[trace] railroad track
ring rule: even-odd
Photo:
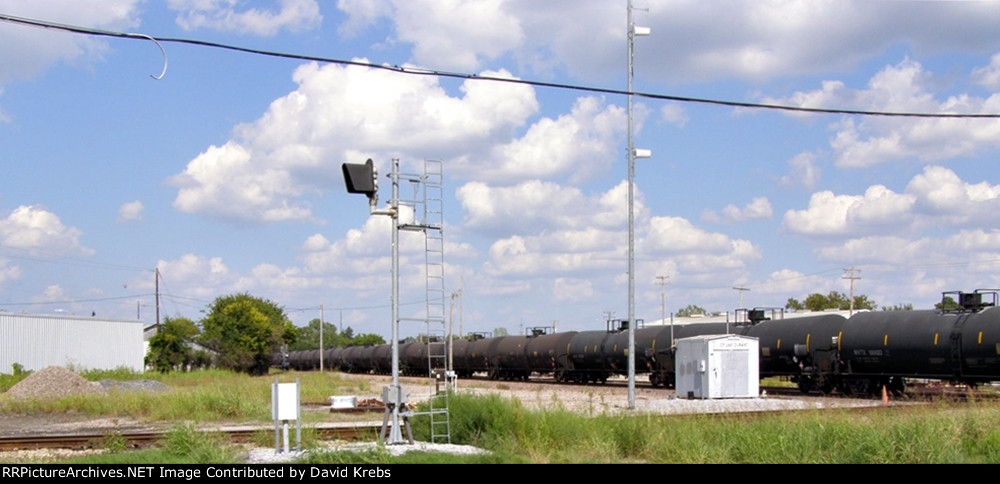
[[[9,437],[0,437],[0,451],[47,449],[62,449],[83,450],[105,447],[112,441],[120,442],[124,439],[125,447],[134,449],[158,446],[166,431],[148,431],[146,432],[126,432],[32,435]],[[330,424],[310,427],[321,439],[358,440],[376,437],[382,422],[362,422],[345,424]],[[253,427],[210,429],[201,431],[225,435],[233,442],[240,443],[251,442],[258,439],[261,432],[273,434],[273,426],[269,427]]]

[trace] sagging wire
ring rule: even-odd
[[[550,88],[573,90],[614,95],[632,95],[643,98],[677,102],[716,105],[738,108],[761,109],[822,114],[835,114],[869,116],[924,118],[975,119],[1000,119],[1000,113],[947,113],[899,112],[793,106],[699,98],[578,85],[537,81],[505,77],[450,72],[430,69],[338,59],[317,56],[276,52],[186,38],[156,38],[143,34],[131,34],[79,27],[0,14],[0,21],[4,21],[89,35],[152,40],[163,50],[159,42],[170,42],[209,47],[266,56],[310,61],[385,70],[402,74],[500,82]],[[166,67],[166,56],[164,51],[164,71]]]
[[[163,70],[159,76],[150,75],[150,77],[156,80],[160,80],[164,77],[167,67],[167,56],[165,50],[157,39],[149,35],[140,33],[127,33],[81,27],[53,22],[43,21],[9,15],[4,14],[0,14],[0,20],[38,27],[65,31],[73,33],[122,38],[144,39],[152,41],[160,50],[164,59]]]
[[[145,34],[139,33],[127,33],[124,35],[131,37],[138,37],[145,38],[153,42],[160,50],[163,56],[163,70],[159,76],[155,76],[150,73],[150,77],[156,80],[161,80],[164,76],[166,72],[168,65],[168,59],[165,50],[157,39],[151,36]]]

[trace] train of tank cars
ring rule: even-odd
[[[974,385],[1000,380],[1000,310],[997,306],[999,289],[981,289],[970,293],[955,291],[942,293],[942,301],[957,298],[957,308],[926,310],[858,312],[849,317],[831,313],[794,317],[777,317],[778,313],[759,309],[747,310],[746,323],[717,322],[635,328],[635,374],[646,374],[653,386],[673,387],[676,340],[699,335],[735,334],[758,338],[760,377],[787,377],[805,391],[838,392],[849,395],[863,393],[877,394],[885,389],[902,394],[909,379],[936,380]],[[454,340],[451,349],[443,342],[418,341],[399,344],[399,373],[404,375],[427,376],[450,351],[453,371],[461,378],[481,374],[490,378],[527,380],[535,375],[553,378],[559,382],[604,382],[613,375],[627,375],[628,322],[613,321],[604,330],[548,332],[546,328],[531,328],[527,334],[492,337],[473,335]],[[325,349],[323,355],[326,367],[352,373],[390,374],[392,369],[392,348],[390,344]],[[321,350],[303,350],[275,356],[275,363],[296,370],[319,369]]]

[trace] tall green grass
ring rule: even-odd
[[[126,390],[113,390],[106,394],[75,395],[56,399],[22,399],[0,398],[0,413],[77,412],[92,416],[130,417],[142,421],[181,421],[204,422],[226,420],[269,421],[271,417],[271,385],[277,376],[279,383],[293,383],[297,377],[300,381],[301,402],[328,402],[329,395],[362,393],[370,391],[368,383],[362,380],[345,380],[339,373],[295,372],[257,377],[220,370],[210,370],[166,374],[152,373],[138,374],[120,370],[108,372],[83,372],[83,376],[94,381],[108,378],[118,380],[150,379],[162,382],[170,388],[166,391],[146,392]]]
[[[561,409],[529,411],[518,402],[495,397],[473,397],[459,394],[451,397],[451,417],[452,441],[479,446],[506,455],[515,455],[536,463],[858,463],[1000,463],[1000,406],[994,403],[961,404],[942,402],[925,406],[903,406],[857,410],[821,410],[766,414],[736,414],[722,417],[701,415],[680,416],[636,415],[587,417]],[[415,432],[423,439],[428,438],[429,422],[422,416],[413,422]]]
[[[393,458],[381,448],[357,453],[323,449],[317,439],[309,438],[307,463],[836,463],[1000,463],[1000,404],[990,401],[956,403],[943,401],[927,404],[869,408],[864,410],[834,409],[752,414],[667,416],[646,414],[611,415],[574,413],[554,404],[540,411],[497,395],[477,396],[459,393],[450,396],[451,443],[477,446],[491,452],[485,455],[467,456],[414,452]],[[0,413],[79,412],[99,416],[127,416],[143,421],[173,422],[177,425],[158,450],[128,451],[110,434],[100,462],[129,463],[157,462],[222,463],[239,459],[240,449],[224,440],[194,432],[191,422],[246,421],[270,422],[270,386],[275,376],[254,377],[213,370],[188,373],[140,375],[164,382],[171,390],[151,393],[122,391],[106,395],[75,396],[54,400],[16,400],[0,397]],[[302,401],[325,402],[328,395],[371,393],[365,382],[345,379],[335,373],[304,372],[278,375],[282,384],[301,378]],[[429,423],[425,415],[410,419],[415,439],[429,441]],[[303,414],[305,423],[328,418],[328,414]],[[88,377],[101,380],[102,374]],[[129,379],[120,374],[114,379]]]

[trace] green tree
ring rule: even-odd
[[[805,308],[811,311],[821,311],[832,308],[836,308],[836,305],[831,305],[830,299],[825,295],[818,293],[812,293],[806,297],[804,304]]]
[[[947,310],[960,309],[961,305],[953,298],[950,296],[944,296],[942,301],[934,305],[935,308],[939,310]]]
[[[375,334],[359,334],[350,341],[349,346],[364,346],[380,344],[384,344],[386,343],[383,337],[379,335]]]
[[[788,298],[787,303],[786,301],[785,309],[794,310],[802,310],[806,308],[801,302],[794,298]]]
[[[306,326],[296,328],[296,338],[294,343],[289,344],[289,351],[317,349],[320,347],[320,322],[319,318],[313,318]],[[348,345],[350,341],[349,337],[343,334],[338,333],[336,326],[328,322],[323,322],[323,348],[343,347]]]
[[[498,327],[493,329],[493,336],[496,337],[508,336],[509,335],[508,330],[504,327]]]
[[[892,306],[883,306],[880,308],[884,311],[908,311],[913,310],[913,303],[906,303],[904,304],[896,304]]]
[[[703,315],[707,314],[706,310],[696,305],[690,304],[685,307],[677,311],[676,316],[679,317],[689,317],[697,315]]]
[[[878,306],[874,300],[870,300],[867,295],[858,295],[854,297],[854,309],[860,309],[875,310]],[[849,309],[849,304],[841,308],[842,309]]]
[[[813,311],[823,311],[829,309],[833,309],[846,310],[850,309],[850,298],[846,295],[837,291],[831,291],[826,295],[818,293],[813,293],[807,296],[803,304],[806,309]],[[876,301],[870,300],[867,295],[858,295],[854,297],[854,310],[865,309],[872,310],[877,307]]]
[[[246,293],[218,297],[209,307],[208,315],[202,322],[202,340],[205,344],[218,352],[217,364],[238,371],[257,375],[266,374],[270,366],[271,354],[280,350],[281,344],[294,342],[296,333],[295,327],[287,318],[282,308],[270,301],[254,297]]]
[[[145,359],[146,366],[151,367],[158,371],[166,373],[178,368],[183,369],[195,361],[195,354],[190,344],[200,332],[196,325],[189,318],[175,318],[165,317],[160,331],[149,340],[149,349]]]

